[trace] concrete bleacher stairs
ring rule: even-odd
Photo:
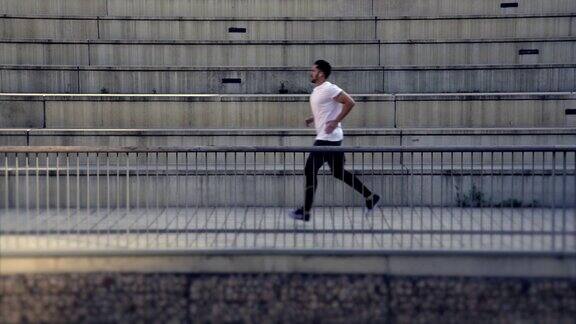
[[[325,59],[334,64],[332,80],[354,96],[358,104],[344,124],[348,146],[509,145],[549,145],[576,143],[576,0],[477,1],[473,0],[176,0],[7,0],[0,2],[0,145],[164,146],[233,145],[310,145],[314,134],[303,126],[303,117],[308,115],[309,69],[315,59]]]

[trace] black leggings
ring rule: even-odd
[[[318,172],[324,163],[328,163],[330,167],[332,175],[352,187],[366,198],[371,196],[372,192],[366,187],[363,184],[355,175],[344,169],[345,159],[345,154],[342,152],[311,152],[306,161],[305,170],[306,183],[305,186],[305,199],[304,210],[309,211],[311,210],[317,185],[317,178]],[[313,146],[340,146],[342,141],[330,141],[316,140]]]

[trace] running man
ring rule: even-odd
[[[311,68],[311,82],[316,85],[310,97],[312,116],[305,120],[307,126],[314,124],[317,136],[313,146],[340,146],[344,136],[340,122],[346,117],[355,105],[355,101],[344,91],[336,85],[326,81],[331,73],[331,65],[323,60],[317,60]],[[344,169],[345,157],[344,152],[313,152],[308,156],[305,166],[305,199],[304,206],[290,212],[290,217],[297,220],[309,221],[312,206],[317,185],[317,176],[320,169],[325,163],[329,164],[332,175],[352,187],[365,198],[367,210],[372,210],[378,203],[380,199],[379,195],[372,193],[355,175]]]

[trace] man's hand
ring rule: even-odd
[[[306,119],[305,122],[307,127],[311,127],[309,126],[314,123],[314,117],[310,117]]]
[[[329,121],[326,123],[325,132],[326,134],[330,134],[338,127],[338,123],[340,123],[336,120],[331,120],[333,121]]]

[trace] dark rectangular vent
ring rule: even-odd
[[[223,78],[222,81],[222,83],[227,84],[237,84],[241,83],[241,78]]]
[[[574,109],[566,109],[565,111],[565,115],[576,115],[576,109],[572,108]]]
[[[500,6],[502,8],[516,8],[518,7],[518,3],[516,2],[509,2],[505,3],[501,3]]]
[[[246,28],[230,27],[228,30],[229,33],[246,33],[247,31],[247,29]]]
[[[535,55],[539,54],[539,50],[537,49],[520,49],[519,51],[519,55]]]

